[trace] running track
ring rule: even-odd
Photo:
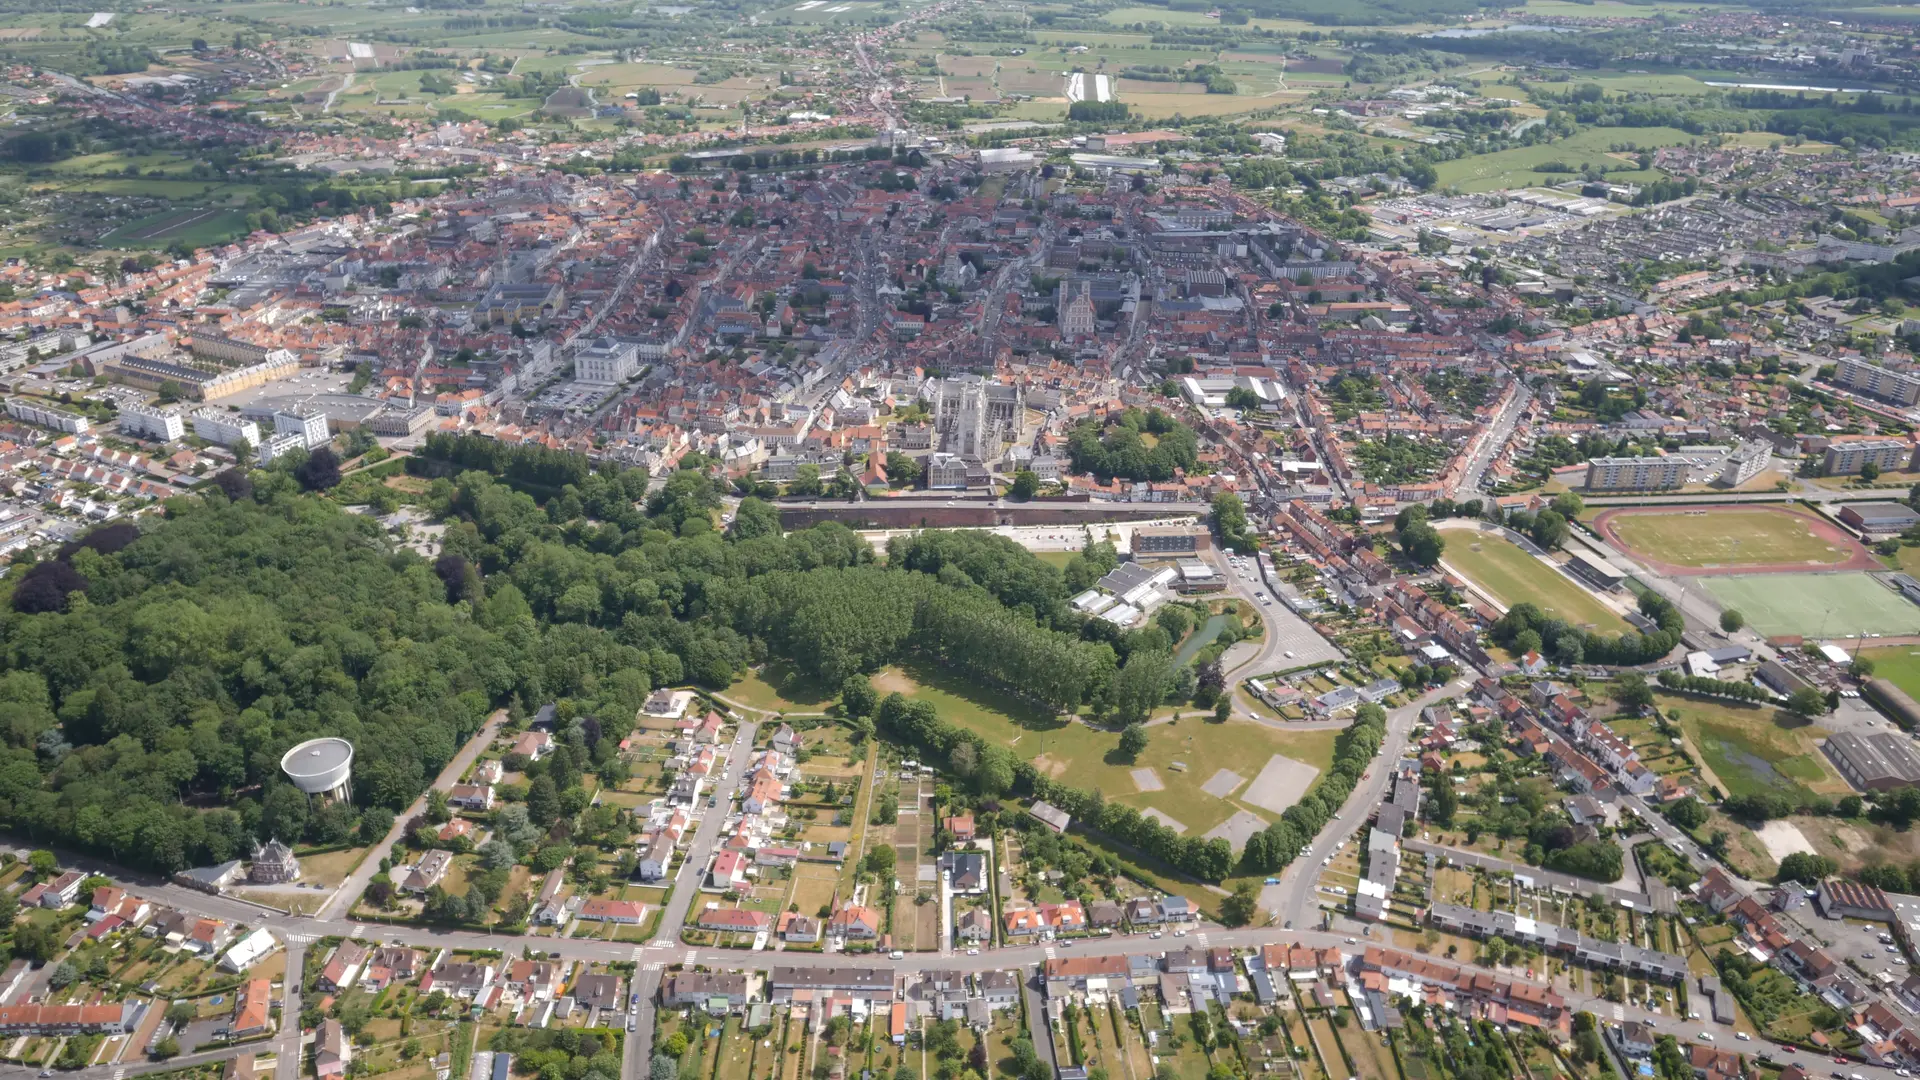
[[[1763,508],[1801,519],[1817,537],[1829,544],[1851,551],[1851,556],[1839,562],[1742,563],[1733,565],[1691,566],[1665,562],[1624,541],[1613,528],[1614,519],[1624,515],[1647,514],[1672,514],[1701,511],[1701,507],[1634,507],[1605,510],[1592,523],[1595,531],[1610,544],[1661,574],[1672,577],[1691,577],[1791,573],[1861,571],[1885,572],[1887,568],[1860,542],[1830,521],[1802,511],[1776,506]],[[1704,508],[1706,514],[1716,513],[1714,509]],[[1748,505],[1741,510],[1762,509]]]

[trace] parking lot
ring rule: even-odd
[[[1344,658],[1339,649],[1323,637],[1305,620],[1293,612],[1262,582],[1254,559],[1228,555],[1226,568],[1235,590],[1252,598],[1258,605],[1258,612],[1267,625],[1267,667],[1279,670],[1315,664],[1338,662]]]

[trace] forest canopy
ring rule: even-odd
[[[708,475],[685,469],[652,489],[644,473],[586,469],[585,460],[499,450],[453,439],[430,446],[428,464],[451,474],[432,478],[424,503],[449,525],[436,561],[394,544],[378,525],[272,471],[169,500],[165,519],[111,527],[61,551],[55,571],[13,575],[0,633],[7,669],[0,684],[0,826],[162,872],[245,856],[256,839],[333,844],[382,831],[497,708],[558,704],[562,717],[592,722],[578,768],[598,767],[655,685],[726,686],[750,665],[777,656],[836,680],[916,656],[1061,710],[1112,711],[1127,694],[1116,674],[1129,655],[1171,648],[1160,627],[1124,633],[1074,613],[1064,600],[1114,565],[1112,549],[1099,544],[1060,570],[995,537],[934,534],[899,540],[886,567],[853,531],[834,523],[782,535],[772,506],[745,498],[725,533],[716,526],[721,495]],[[313,810],[279,775],[278,757],[295,743],[325,733],[355,743],[354,805]]]

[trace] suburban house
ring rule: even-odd
[[[703,912],[696,925],[701,929],[717,932],[737,932],[756,933],[769,929],[771,919],[767,913],[748,909],[713,907]]]
[[[230,1021],[231,1036],[236,1039],[243,1039],[270,1033],[272,1029],[271,1016],[271,979],[257,978],[246,981],[237,997],[235,1008]]]
[[[337,947],[325,965],[317,980],[318,989],[330,993],[337,993],[352,986],[369,954],[367,947],[353,940],[345,940]]]
[[[351,1059],[351,1047],[344,1028],[338,1020],[330,1018],[321,1021],[315,1032],[314,1047],[315,1070],[318,1077],[344,1076]]]
[[[644,918],[648,909],[646,904],[640,901],[601,899],[588,899],[577,912],[577,919],[588,921],[603,921],[625,924],[639,924]]]
[[[481,812],[489,811],[493,808],[495,796],[493,786],[487,783],[471,784],[454,784],[449,792],[447,802],[450,807]]]
[[[673,837],[665,830],[654,836],[644,847],[638,865],[639,878],[644,881],[659,881],[665,878],[671,865],[675,844]]]
[[[531,761],[539,761],[553,750],[553,737],[545,731],[527,731],[519,735],[512,744],[512,753],[524,756]]]
[[[451,869],[453,858],[452,853],[437,849],[425,853],[419,862],[405,867],[393,877],[394,885],[405,893],[424,893],[440,883]]]
[[[267,929],[263,927],[254,930],[232,946],[220,960],[218,964],[220,968],[233,973],[243,972],[278,948],[279,943]]]
[[[831,936],[851,940],[872,940],[877,938],[881,921],[878,912],[874,909],[849,903],[833,914],[829,921],[828,931]]]

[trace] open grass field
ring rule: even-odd
[[[1818,574],[1809,573],[1723,576],[1703,578],[1701,583],[1722,607],[1736,609],[1744,615],[1748,625],[1765,634],[1848,637],[1868,633],[1891,634],[1920,632],[1920,609],[1864,573]]]
[[[1555,142],[1467,157],[1438,164],[1439,183],[1469,192],[1483,192],[1559,182],[1569,178],[1567,173],[1542,172],[1539,166],[1560,161],[1576,170],[1585,164],[1618,166],[1627,162],[1626,156],[1610,157],[1611,147],[1630,143],[1643,149],[1691,142],[1693,136],[1672,127],[1639,127],[1635,128],[1592,128]]]
[[[1836,144],[1814,140],[1809,140],[1796,145],[1771,132],[1759,131],[1728,133],[1724,145],[1756,149],[1768,149],[1779,143],[1782,153],[1815,155],[1838,149]]]
[[[1450,529],[1446,534],[1447,544],[1442,562],[1496,599],[1500,604],[1510,607],[1523,601],[1535,603],[1543,611],[1572,623],[1612,634],[1628,628],[1622,617],[1562,572],[1553,569],[1502,536]]]
[[[724,693],[727,698],[753,708],[778,712],[822,712],[837,699],[838,689],[827,686],[811,675],[799,671],[784,662],[774,661],[747,675],[730,686]]]
[[[149,216],[127,224],[101,238],[100,246],[131,248],[168,246],[177,240],[193,247],[212,246],[246,233],[246,217],[240,211],[216,208],[184,208]]]
[[[1660,693],[1656,702],[1661,711],[1679,710],[1679,725],[1720,788],[1729,796],[1771,791],[1791,797],[1806,792],[1832,795],[1845,794],[1851,789],[1830,765],[1816,745],[1826,732],[1808,720],[1775,707],[1703,701],[1679,695]]]
[[[1873,663],[1875,676],[1891,682],[1910,695],[1920,699],[1920,649],[1913,646],[1892,646],[1861,650],[1860,655]]]
[[[1222,725],[1194,717],[1148,727],[1149,745],[1137,761],[1127,761],[1118,752],[1119,732],[1099,730],[1078,721],[1061,719],[1008,695],[981,688],[939,671],[917,666],[909,669],[888,668],[873,680],[882,695],[896,691],[934,704],[943,718],[1008,748],[1058,779],[1082,788],[1099,788],[1107,798],[1165,815],[1189,833],[1203,833],[1243,810],[1270,821],[1275,815],[1243,801],[1246,784],[1222,799],[1206,793],[1202,786],[1220,770],[1230,770],[1251,782],[1276,753],[1322,772],[1330,765],[1335,731],[1288,732],[1237,719]],[[1153,769],[1163,788],[1140,792],[1132,774],[1136,769]]]
[[[1858,556],[1860,550],[1831,525],[1813,516],[1780,507],[1753,506],[1643,512],[1636,510],[1602,515],[1597,527],[1623,543],[1631,552],[1671,566],[1698,568],[1803,564],[1810,569],[1843,564]]]

